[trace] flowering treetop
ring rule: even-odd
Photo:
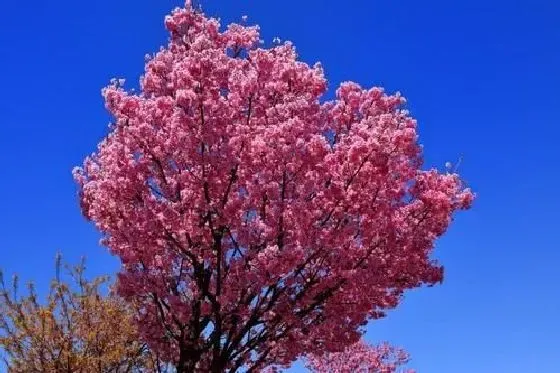
[[[345,347],[341,352],[327,352],[320,355],[313,356],[308,356],[306,365],[312,372],[323,373],[394,373],[405,364],[408,362],[408,354],[403,350],[392,347],[385,343],[378,346],[369,345],[362,341]],[[403,373],[415,373],[414,370],[408,369],[399,371]]]
[[[320,101],[328,86],[319,63],[312,66],[298,60],[293,44],[283,43],[267,49],[259,47],[259,27],[231,24],[222,32],[218,21],[186,6],[166,17],[165,24],[170,34],[169,45],[147,61],[139,95],[125,91],[119,83],[103,90],[107,108],[115,118],[109,135],[74,174],[79,184],[83,212],[104,233],[104,242],[124,263],[119,278],[119,293],[142,303],[139,314],[143,336],[180,371],[234,371],[243,368],[253,371],[272,364],[288,364],[303,353],[321,353],[358,340],[363,323],[382,316],[384,311],[397,306],[403,290],[441,281],[443,269],[429,257],[436,238],[445,232],[456,210],[468,207],[474,197],[455,174],[421,170],[421,149],[417,142],[416,122],[402,107],[404,100],[400,95],[387,95],[381,88],[364,89],[355,83],[345,82],[337,89],[335,101]]]

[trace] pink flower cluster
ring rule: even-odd
[[[83,212],[104,235],[104,244],[123,261],[119,279],[119,292],[139,305],[140,328],[154,349],[178,367],[202,371],[287,364],[305,353],[322,353],[358,341],[363,323],[383,316],[385,310],[396,307],[404,290],[442,281],[442,268],[429,257],[436,239],[445,232],[456,210],[469,207],[474,195],[463,186],[458,175],[421,170],[421,149],[417,142],[416,121],[402,109],[403,97],[385,94],[380,88],[364,89],[353,82],[342,83],[331,103],[320,101],[328,86],[320,65],[311,66],[298,60],[294,47],[288,42],[268,49],[258,48],[258,28],[232,24],[222,33],[219,22],[189,8],[176,10],[164,21],[171,35],[170,43],[147,62],[141,94],[128,93],[118,84],[103,90],[107,108],[115,118],[110,134],[76,172]]]
[[[306,365],[312,372],[321,373],[394,373],[398,372],[405,373],[416,373],[411,369],[398,369],[408,362],[408,354],[403,350],[392,347],[386,343],[378,346],[371,346],[362,341],[356,343],[348,346],[340,352],[328,352],[318,356],[308,356],[306,360]]]

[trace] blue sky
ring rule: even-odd
[[[248,14],[250,22],[260,23],[264,39],[269,43],[276,36],[294,41],[304,61],[322,61],[332,89],[345,80],[354,80],[365,86],[381,85],[390,91],[400,90],[409,100],[408,107],[419,121],[421,141],[425,146],[426,166],[439,166],[463,156],[460,172],[480,196],[471,211],[459,215],[448,235],[439,241],[436,256],[447,266],[444,285],[409,292],[399,309],[367,328],[369,341],[388,340],[409,350],[418,373],[517,373],[559,371],[560,359],[560,296],[558,272],[560,265],[560,199],[554,194],[559,182],[560,100],[560,4],[553,0],[390,1],[360,0],[349,2],[308,0],[304,1],[204,0],[207,13],[221,17],[225,23]],[[70,172],[94,147],[106,132],[108,120],[99,91],[115,75],[136,83],[143,67],[143,55],[157,50],[166,40],[162,17],[180,1],[97,0],[91,1],[5,1],[0,8],[0,165],[0,251],[0,266],[8,273],[18,272],[24,280],[34,279],[44,292],[53,273],[53,258],[58,249],[71,261],[86,254],[92,274],[113,272],[119,265],[98,243],[98,234],[81,217]]]

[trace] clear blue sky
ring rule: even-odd
[[[247,13],[251,22],[260,23],[266,42],[276,36],[294,41],[304,61],[322,61],[332,87],[344,80],[355,80],[365,86],[382,85],[390,91],[400,90],[409,99],[409,108],[418,120],[428,166],[440,166],[463,155],[460,171],[479,195],[473,210],[459,215],[447,236],[438,243],[437,256],[447,267],[445,284],[408,293],[400,308],[368,328],[368,340],[386,339],[409,350],[419,373],[518,373],[560,371],[560,296],[558,270],[560,266],[560,199],[554,194],[560,181],[560,4],[554,0],[515,0],[425,1],[409,0],[307,1],[205,0],[204,8],[227,23]],[[143,68],[143,54],[157,50],[166,40],[162,18],[178,1],[116,0],[74,1],[5,0],[0,8],[0,197],[0,266],[8,273],[16,272],[39,283],[39,289],[45,292],[57,249],[71,260],[87,254],[92,273],[113,272],[118,262],[97,244],[99,235],[81,218],[70,170],[92,151],[106,131],[107,118],[99,91],[115,75],[135,83]]]

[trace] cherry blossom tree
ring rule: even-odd
[[[393,347],[385,343],[378,346],[373,346],[361,341],[357,343],[347,346],[340,352],[326,352],[320,355],[314,356],[308,356],[306,360],[306,365],[312,372],[321,373],[393,373],[397,372],[408,373],[414,373],[415,371],[411,369],[398,369],[408,362],[409,357],[405,351]]]
[[[298,60],[293,44],[280,42],[269,48],[260,47],[259,27],[235,23],[221,31],[219,22],[187,6],[176,10],[164,20],[170,35],[169,44],[147,60],[140,93],[126,91],[119,80],[102,91],[113,120],[108,136],[74,173],[78,183],[82,209],[104,235],[104,244],[122,260],[118,289],[121,295],[139,304],[140,330],[152,349],[174,364],[178,372],[258,370],[270,365],[287,365],[305,353],[321,353],[359,340],[362,325],[397,306],[404,290],[442,281],[442,267],[429,257],[436,239],[445,232],[456,210],[467,208],[474,197],[456,174],[422,169],[422,154],[417,139],[416,121],[402,108],[405,101],[399,94],[389,95],[379,88],[365,89],[350,81],[340,85],[332,102],[321,100],[328,87],[320,64],[310,65]]]

